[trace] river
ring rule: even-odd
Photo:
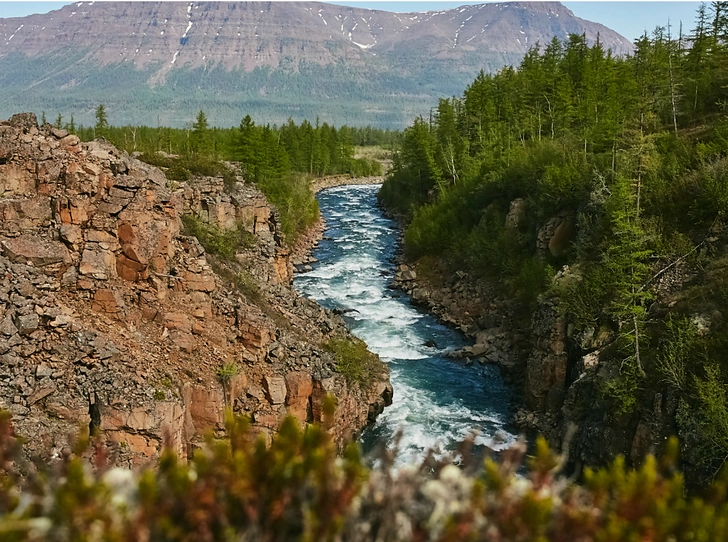
[[[454,450],[459,442],[476,432],[475,449],[487,447],[499,450],[513,442],[514,437],[507,429],[511,393],[495,366],[465,366],[445,357],[442,353],[468,344],[462,334],[439,323],[436,319],[412,306],[405,293],[387,288],[394,272],[398,237],[397,223],[383,215],[377,204],[376,195],[380,185],[337,186],[318,193],[321,213],[327,224],[326,235],[312,254],[318,260],[311,271],[296,274],[293,286],[302,294],[331,309],[347,310],[346,318],[353,333],[360,338],[389,365],[394,393],[393,403],[360,438],[366,453],[382,442],[392,445],[397,432],[402,431],[399,445],[400,461],[412,461],[422,457],[430,449],[439,454]]]

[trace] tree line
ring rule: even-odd
[[[258,126],[248,114],[244,117],[237,128],[219,128],[210,126],[204,111],[200,110],[193,122],[183,129],[166,127],[130,126],[115,127],[109,124],[105,106],[101,103],[95,111],[96,121],[94,126],[75,126],[72,116],[69,123],[64,124],[62,116],[57,117],[55,124],[76,133],[84,140],[102,137],[128,152],[154,153],[161,151],[166,153],[187,156],[200,156],[212,159],[237,160],[252,172],[271,167],[276,155],[286,163],[283,169],[318,176],[337,174],[349,174],[361,176],[382,174],[378,163],[355,158],[355,147],[360,146],[377,146],[391,148],[398,140],[400,132],[372,127],[349,127],[345,125],[339,128],[317,121],[313,125],[306,119],[298,125],[291,119],[281,126],[267,124]]]
[[[223,176],[228,184],[234,183],[235,175],[225,162],[232,162],[246,181],[255,183],[281,213],[282,228],[288,242],[292,242],[318,219],[318,207],[309,185],[311,177],[343,174],[358,177],[382,175],[381,162],[356,155],[357,146],[394,147],[401,132],[368,127],[336,127],[317,121],[313,124],[306,120],[297,125],[292,119],[280,126],[259,125],[247,114],[236,128],[221,128],[210,126],[205,112],[200,110],[193,122],[183,129],[158,126],[114,126],[109,123],[106,107],[101,103],[95,110],[96,123],[92,126],[76,126],[73,116],[65,124],[60,114],[54,124],[76,134],[85,142],[101,137],[130,153],[136,152],[142,160],[163,168],[169,181],[187,181],[192,175]],[[41,121],[46,122],[44,112]]]

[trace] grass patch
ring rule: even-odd
[[[235,229],[224,230],[215,225],[210,224],[203,222],[197,216],[189,214],[182,217],[185,235],[195,236],[208,253],[214,254],[228,260],[232,259],[237,251],[244,248],[251,248],[255,243],[255,235],[245,230],[240,223]]]
[[[375,375],[379,369],[379,361],[377,356],[369,351],[365,343],[358,339],[354,338],[350,339],[344,338],[332,338],[325,345],[326,350],[333,353],[336,359],[336,366],[338,371],[346,378],[349,383],[356,383],[363,389],[369,388],[373,383]]]
[[[162,168],[167,179],[173,181],[187,181],[193,176],[222,177],[225,191],[229,193],[233,190],[237,179],[235,173],[225,164],[221,161],[200,156],[167,156],[154,152],[147,152],[139,156],[139,160],[151,165]]]
[[[250,272],[243,270],[236,273],[227,267],[215,262],[210,262],[212,268],[215,273],[229,283],[236,289],[242,293],[247,299],[259,306],[261,305],[264,299],[259,286],[256,280]]]
[[[360,146],[355,148],[354,159],[363,159],[371,161],[391,160],[393,157],[393,151],[377,146]]]
[[[224,264],[219,259],[211,258],[207,260],[215,273],[227,283],[244,295],[247,300],[260,308],[263,313],[274,321],[279,328],[291,330],[292,329],[288,319],[275,305],[268,302],[257,281],[253,275],[247,270],[242,270],[234,271],[229,266]]]

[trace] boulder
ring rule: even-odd
[[[29,335],[38,329],[40,321],[38,314],[32,312],[31,314],[20,316],[17,321],[17,325],[18,331],[21,336]]]
[[[174,345],[178,347],[182,352],[188,353],[192,353],[196,350],[197,346],[197,341],[191,333],[183,331],[175,331],[170,334],[170,339]]]
[[[570,218],[564,218],[554,230],[552,235],[548,243],[548,249],[552,256],[557,257],[561,255],[568,247],[575,236],[576,230],[573,220]]]
[[[225,404],[222,390],[216,387],[194,386],[187,384],[182,391],[182,395],[186,410],[187,423],[191,422],[192,426],[188,432],[192,434],[197,433],[201,433],[208,429],[215,429],[222,425],[224,421],[223,417]]]
[[[507,215],[505,223],[506,228],[517,230],[520,226],[526,214],[527,202],[522,198],[518,198],[511,201],[508,215]]]
[[[37,116],[33,113],[26,112],[14,114],[8,121],[9,125],[22,130],[25,134],[32,129],[38,127]]]
[[[309,373],[300,371],[287,373],[285,377],[285,383],[287,390],[286,400],[285,401],[292,415],[302,421],[308,421],[309,417],[309,400],[313,390],[313,380]]]
[[[124,306],[122,298],[118,293],[111,289],[99,289],[94,293],[92,306],[92,310],[109,314],[116,314],[122,311]]]
[[[59,264],[64,265],[63,272],[72,262],[69,252],[65,245],[61,242],[29,234],[25,234],[18,237],[4,240],[0,243],[4,255],[14,262],[23,263],[32,262],[32,264],[41,267]]]
[[[5,197],[21,197],[25,194],[31,193],[35,188],[35,181],[33,173],[26,168],[14,163],[0,164],[0,193]]]
[[[147,266],[137,261],[133,260],[122,254],[118,254],[116,257],[116,272],[120,278],[133,282],[147,279],[149,275],[147,271]]]
[[[191,330],[191,326],[190,321],[188,317],[185,313],[165,313],[163,321],[163,325],[167,328],[171,330],[178,330],[188,332]]]
[[[103,248],[99,245],[88,243],[82,255],[81,262],[79,266],[79,273],[82,275],[87,275],[100,280],[107,280],[116,276],[116,263],[114,255],[110,250]]]
[[[34,404],[49,396],[54,393],[56,389],[55,385],[51,384],[41,386],[32,393],[27,399],[27,403],[29,406]]]
[[[287,393],[285,378],[278,376],[265,376],[263,380],[263,385],[267,398],[271,404],[276,405],[282,404],[285,402]]]

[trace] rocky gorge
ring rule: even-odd
[[[0,408],[10,410],[18,434],[27,438],[26,452],[40,460],[64,453],[81,426],[102,431],[116,465],[138,465],[156,457],[165,443],[185,458],[206,431],[222,431],[226,407],[249,416],[255,432],[271,435],[287,413],[304,422],[323,421],[325,397],[334,395],[337,407],[328,425],[339,446],[360,432],[392,400],[387,367],[380,363],[370,387],[351,382],[336,370],[336,358],[323,346],[329,337],[350,337],[342,318],[295,293],[289,286],[292,278],[291,251],[283,244],[276,212],[257,189],[240,178],[230,187],[220,178],[194,178],[188,182],[170,183],[160,170],[131,157],[102,140],[82,144],[76,136],[48,125],[39,126],[34,115],[25,113],[0,123]],[[216,232],[238,231],[243,242],[229,260],[207,253],[196,237],[187,234],[182,216],[188,216]]]

